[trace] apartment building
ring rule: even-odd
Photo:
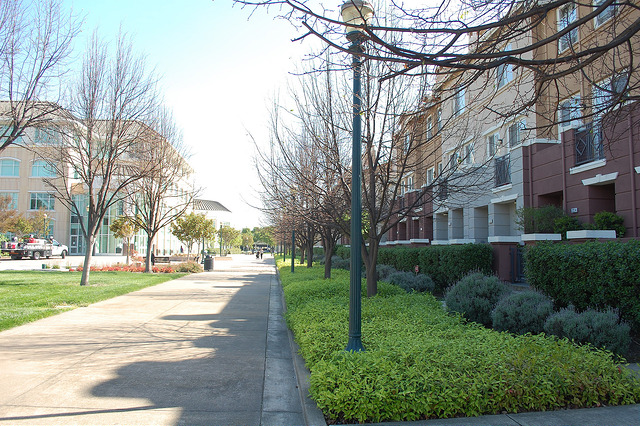
[[[86,222],[86,213],[88,209],[88,197],[86,187],[74,174],[74,168],[68,165],[71,161],[80,161],[70,152],[61,152],[66,149],[62,139],[72,137],[64,129],[68,130],[72,126],[67,122],[74,119],[65,111],[61,110],[58,118],[52,119],[49,126],[26,128],[18,140],[0,153],[0,195],[10,200],[8,208],[15,210],[27,217],[43,210],[46,218],[50,222],[48,234],[69,247],[69,254],[82,254],[86,252],[85,241],[81,228],[81,222]],[[95,254],[120,254],[125,250],[122,239],[115,238],[109,227],[117,217],[131,213],[133,206],[124,199],[113,204],[100,223],[95,246]],[[181,244],[171,233],[169,227],[165,227],[156,236],[153,245],[157,255],[166,255],[179,252]],[[184,159],[181,159],[185,177],[175,181],[167,191],[168,199],[179,199],[192,191],[192,179],[193,171]],[[46,183],[45,178],[58,189],[68,186],[80,213],[72,212],[56,195],[57,190]],[[133,248],[142,255],[146,255],[146,234],[139,232],[132,241]],[[137,155],[132,154],[123,157],[117,166],[122,170],[115,172],[126,174],[127,161],[133,161]],[[64,164],[53,168],[52,164]],[[60,172],[67,173],[63,178]]]
[[[554,73],[562,76],[550,84],[541,84],[539,77],[527,68],[506,64],[481,73],[467,72],[443,73],[434,86],[432,103],[440,110],[441,127],[438,133],[441,143],[441,157],[426,167],[440,169],[431,180],[416,171],[414,185],[430,185],[433,196],[431,202],[417,208],[432,212],[432,230],[421,234],[433,244],[491,243],[494,247],[497,270],[502,279],[513,279],[513,263],[520,245],[529,238],[516,225],[516,211],[523,207],[557,206],[584,223],[591,223],[597,211],[610,211],[625,217],[626,238],[638,238],[640,167],[640,144],[636,143],[640,116],[636,103],[629,101],[635,93],[621,93],[627,78],[636,79],[629,62],[633,55],[619,55],[613,50],[587,65],[573,69],[576,63],[560,61]],[[624,30],[623,23],[640,17],[638,11],[610,6],[579,27],[558,38],[555,45],[548,44],[523,54],[524,59],[561,57],[577,50],[586,50],[606,44]],[[506,53],[547,39],[572,22],[593,12],[603,2],[597,1],[592,6],[569,3],[519,35],[502,42],[499,28],[479,34],[468,43],[471,52],[487,43],[500,47]],[[413,244],[414,229],[399,222],[388,234],[388,244]],[[637,36],[631,48],[640,47]],[[429,126],[416,120],[412,126]],[[633,80],[629,87],[635,87],[637,81]]]

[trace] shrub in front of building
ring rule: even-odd
[[[432,246],[416,248],[394,248],[384,247],[380,248],[377,263],[391,266],[399,271],[414,272],[415,266],[419,267],[419,272],[430,276],[434,283],[434,293],[443,294],[445,289],[472,271],[478,271],[488,275],[492,273],[493,250],[489,244],[465,244],[463,245],[439,246]],[[337,255],[344,259],[348,259],[350,255],[348,247],[341,246],[337,250]]]
[[[617,309],[622,319],[628,322],[634,331],[640,331],[640,263],[640,241],[634,240],[627,242],[612,241],[604,242],[589,242],[575,245],[563,244],[539,244],[529,247],[525,252],[525,271],[526,281],[534,288],[553,299],[557,309],[573,305],[577,311],[584,311],[588,309],[605,310],[609,307]]]
[[[581,344],[588,343],[599,348],[603,348],[624,356],[630,347],[630,326],[621,320],[618,314],[614,309],[608,309],[604,311],[598,311],[591,309],[578,313],[572,306],[563,309],[549,317],[544,325],[544,330],[549,334],[568,339]]]
[[[419,274],[403,271],[399,271],[390,274],[385,280],[390,283],[398,286],[409,293],[413,291],[420,292],[432,292],[434,288],[433,280],[427,275],[423,274]]]
[[[450,312],[456,312],[462,314],[466,319],[483,325],[489,327],[492,325],[492,318],[491,313],[501,298],[505,296],[511,291],[508,285],[495,276],[487,276],[480,273],[473,273],[464,277],[454,285],[448,289],[445,295],[445,301],[447,308]]]
[[[496,306],[491,314],[492,320],[492,328],[498,331],[508,331],[517,334],[524,334],[529,333],[536,334],[544,331],[545,320],[553,313],[553,303],[549,298],[541,293],[534,291],[525,291],[523,292],[513,293],[501,299]]]

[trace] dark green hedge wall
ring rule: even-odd
[[[493,251],[491,246],[487,244],[464,244],[466,245],[434,246],[415,248],[400,247],[394,248],[381,247],[380,249],[377,263],[390,265],[401,271],[414,271],[415,264],[419,266],[420,272],[430,275],[436,285],[435,292],[441,294],[450,285],[454,283],[471,271],[478,271],[488,274],[492,274]],[[349,248],[340,246],[337,250],[337,255],[346,259],[350,258]]]
[[[621,317],[630,323],[633,329],[640,331],[640,241],[633,240],[629,242],[590,242],[575,245],[561,244],[540,244],[528,248],[525,253],[525,273],[527,282],[533,287],[543,292],[553,299],[558,308],[572,304],[580,311],[588,308],[601,309],[611,307],[619,309]]]

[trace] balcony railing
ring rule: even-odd
[[[438,185],[436,193],[436,199],[440,201],[444,200],[448,197],[449,193],[448,188],[448,184],[447,182],[443,182]]]
[[[576,165],[579,165],[604,158],[601,127],[598,123],[590,123],[576,130],[575,135],[575,145]]]
[[[511,183],[510,157],[510,155],[508,154],[501,157],[495,158],[494,162],[495,168],[495,186],[497,187],[505,185]]]

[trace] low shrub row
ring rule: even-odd
[[[311,371],[310,394],[330,421],[350,423],[361,422],[403,421],[575,407],[628,404],[640,402],[640,381],[625,369],[621,369],[612,353],[577,346],[568,341],[537,335],[516,336],[497,332],[466,321],[460,316],[447,314],[438,300],[428,293],[407,293],[398,287],[383,282],[379,284],[379,295],[362,299],[362,338],[366,351],[358,353],[345,352],[348,336],[348,301],[349,281],[347,272],[336,270],[332,279],[324,280],[320,269],[297,270],[293,275],[285,265],[279,269],[287,304],[286,319],[300,346],[300,351]]]
[[[581,312],[576,312],[572,305],[554,314],[553,303],[547,296],[535,291],[511,292],[509,286],[503,283],[496,276],[484,276],[476,272],[465,277],[447,291],[445,302],[449,311],[459,313],[469,320],[498,331],[506,331],[517,334],[536,334],[544,332],[582,344],[590,344],[596,347],[608,350],[620,355],[626,355],[630,344],[630,327],[620,319],[618,313],[610,309],[602,312],[591,309]]]
[[[479,271],[489,275],[492,271],[493,251],[489,244],[465,244],[463,245],[441,246],[434,246],[415,248],[391,248],[383,247],[379,249],[378,263],[393,266],[396,270],[412,272],[417,265],[420,272],[429,275],[434,282],[436,294],[442,294],[446,288],[460,279],[471,271]],[[337,255],[344,259],[349,259],[349,247],[339,247],[336,251]]]
[[[577,245],[553,244],[540,244],[528,248],[525,253],[525,273],[527,282],[533,287],[552,298],[558,309],[574,305],[579,312],[589,309],[605,310],[611,307],[619,310],[621,317],[628,322],[636,332],[640,331],[640,264],[640,241],[633,240],[628,242],[589,242]]]

